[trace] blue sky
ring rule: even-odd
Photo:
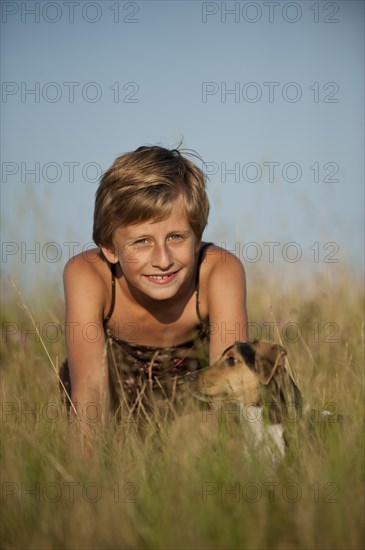
[[[236,251],[247,264],[268,261],[271,246],[273,269],[308,273],[333,265],[331,259],[355,272],[363,266],[364,146],[364,5],[363,1],[313,2],[205,2],[191,1],[85,2],[80,0],[71,6],[69,2],[2,2],[2,88],[1,159],[2,171],[1,212],[3,276],[13,275],[21,286],[53,278],[61,281],[63,266],[72,251],[78,252],[91,241],[92,214],[97,178],[119,154],[145,144],[176,145],[183,137],[183,145],[201,153],[210,174],[208,190],[211,201],[211,215],[205,237]]]

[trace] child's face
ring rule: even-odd
[[[177,200],[173,206],[170,216],[165,220],[156,222],[152,221],[122,227],[117,229],[114,236],[115,250],[114,255],[104,253],[109,261],[119,261],[124,275],[129,284],[152,299],[165,300],[174,297],[180,289],[190,285],[194,264],[195,255],[198,249],[199,245],[181,206],[181,201]]]

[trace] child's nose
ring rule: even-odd
[[[152,264],[154,267],[158,267],[162,270],[166,270],[173,264],[173,260],[169,248],[165,245],[160,245],[156,244],[153,251]]]

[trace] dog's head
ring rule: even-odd
[[[237,342],[225,350],[220,358],[212,367],[202,370],[199,374],[194,387],[194,392],[200,399],[213,402],[236,401],[245,407],[250,406],[262,407],[266,405],[269,423],[280,423],[286,418],[294,418],[301,408],[302,400],[300,392],[285,367],[286,350],[280,345],[262,341],[249,341],[247,342]]]

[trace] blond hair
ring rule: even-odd
[[[165,219],[170,215],[173,204],[177,198],[181,197],[185,213],[196,238],[200,241],[208,219],[209,209],[209,203],[206,192],[206,180],[203,171],[190,160],[184,157],[178,149],[169,150],[159,146],[143,146],[133,151],[119,156],[108,170],[103,175],[96,193],[94,215],[93,238],[96,244],[114,250],[113,238],[115,230],[119,227],[141,223],[148,221],[160,221]],[[198,155],[192,151],[184,150],[185,153],[200,159]]]

